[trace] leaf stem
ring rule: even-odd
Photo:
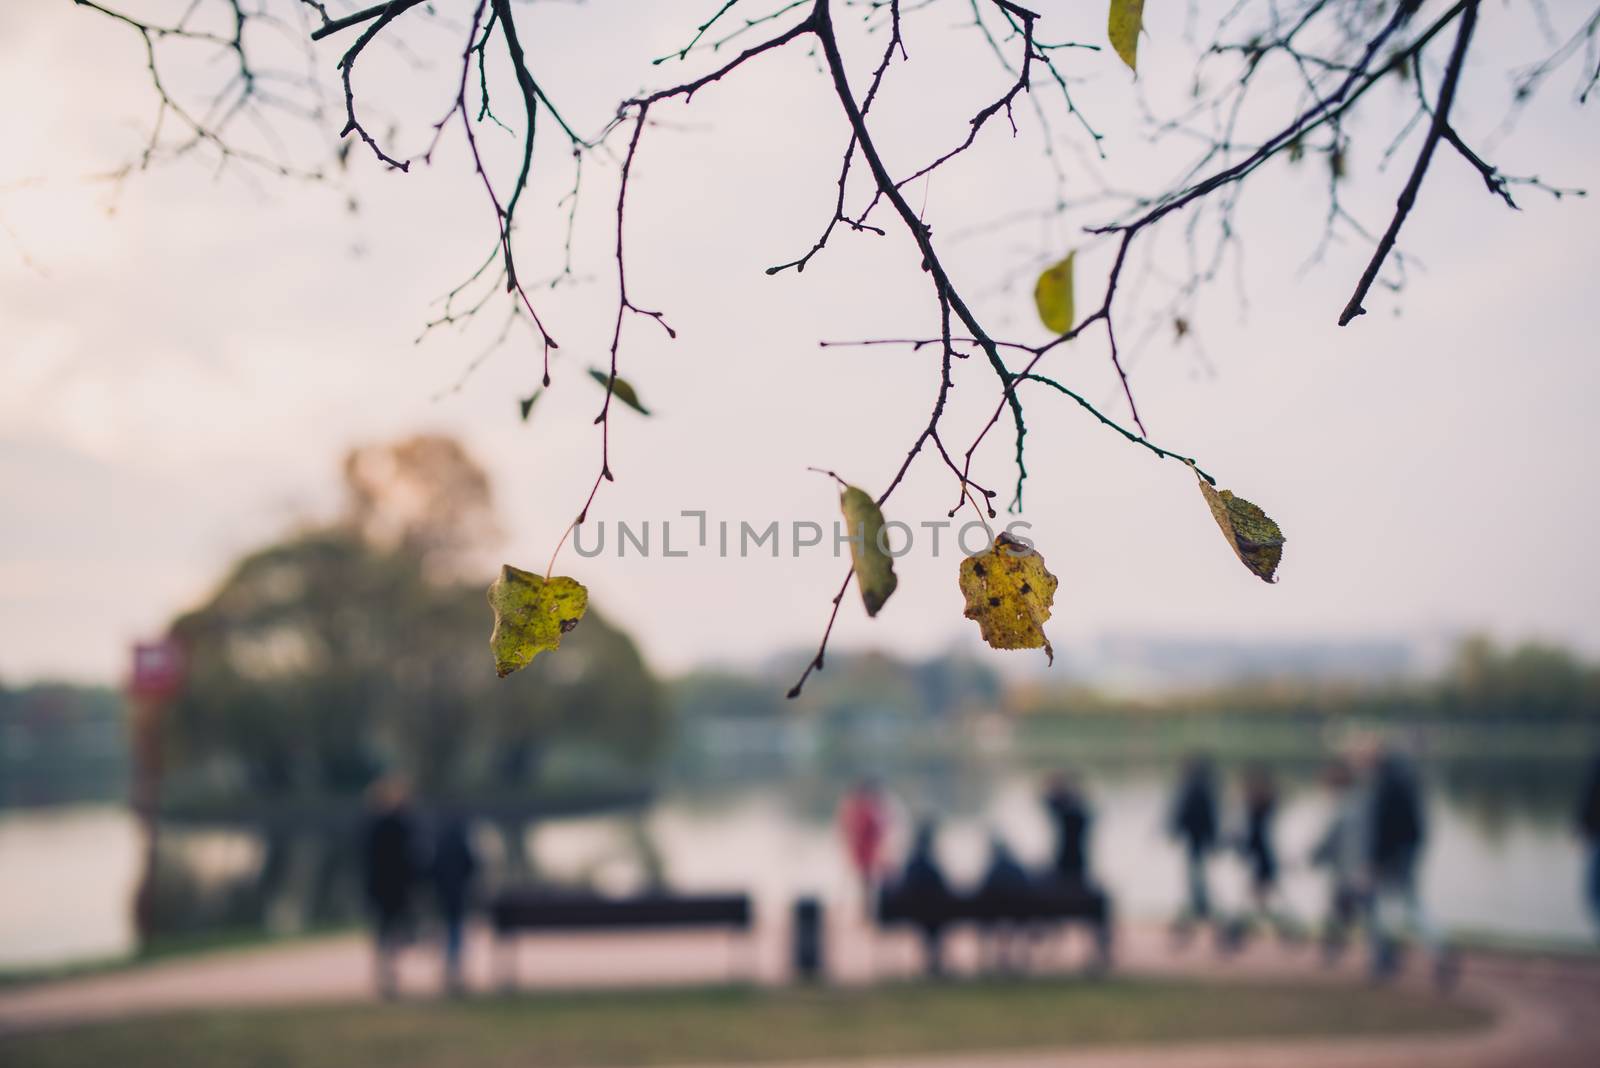
[[[1053,388],[1075,401],[1103,424],[1123,435],[1127,440],[1141,445],[1160,457],[1178,460],[1190,466],[1199,476],[1212,485],[1216,485],[1216,479],[1198,466],[1194,459],[1157,446],[1145,437],[1119,424],[1105,415],[1078,393],[1051,378],[1032,372],[1024,372],[1016,376],[1017,381],[1035,381]]]

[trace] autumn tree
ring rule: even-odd
[[[345,463],[348,510],[336,521],[290,535],[243,557],[202,606],[179,617],[171,629],[188,651],[189,683],[174,711],[171,743],[180,765],[195,773],[226,769],[255,801],[317,801],[355,797],[383,768],[403,771],[427,794],[515,807],[543,784],[544,759],[556,744],[585,746],[609,754],[618,779],[640,779],[665,736],[664,702],[658,684],[629,637],[600,616],[591,618],[559,665],[542,664],[502,685],[480,669],[484,622],[489,615],[480,583],[465,581],[467,546],[481,548],[493,529],[493,509],[486,475],[453,438],[423,436],[352,450]]]
[[[686,17],[682,45],[639,73],[644,86],[593,122],[565,110],[569,90],[538,63],[547,4],[494,0],[390,0],[364,7],[323,0],[75,0],[92,14],[120,23],[148,66],[156,114],[143,150],[104,175],[114,182],[173,158],[318,181],[361,157],[401,173],[429,163],[447,138],[466,148],[463,186],[484,203],[484,251],[423,330],[499,315],[498,342],[523,329],[538,359],[540,384],[519,401],[526,418],[543,391],[585,376],[557,372],[560,288],[578,278],[573,264],[601,265],[615,298],[597,416],[598,461],[591,489],[570,507],[578,526],[613,473],[609,424],[619,404],[645,409],[624,375],[632,330],[674,330],[628,269],[629,192],[637,167],[704,93],[735,92],[742,75],[779,52],[809,52],[814,90],[836,104],[840,136],[811,150],[837,158],[837,181],[794,209],[816,212],[816,239],[806,248],[774,252],[769,276],[820,268],[858,239],[898,234],[906,271],[926,278],[928,329],[848,342],[913,348],[933,355],[923,388],[893,402],[927,405],[927,417],[884,482],[843,500],[850,521],[876,526],[913,463],[932,463],[949,472],[952,515],[965,508],[985,523],[1023,505],[1029,412],[1056,398],[1154,457],[1191,465],[1229,546],[1255,575],[1271,581],[1285,539],[1260,509],[1215,487],[1213,475],[1145,427],[1127,370],[1133,323],[1152,318],[1184,341],[1199,335],[1203,295],[1239,254],[1238,204],[1270,167],[1319,165],[1326,175],[1324,202],[1282,203],[1282,215],[1318,219],[1328,241],[1356,242],[1371,251],[1331,318],[1352,326],[1406,283],[1405,224],[1420,208],[1436,165],[1465,166],[1482,178],[1484,211],[1515,209],[1522,198],[1580,193],[1537,178],[1537,160],[1502,169],[1483,130],[1465,129],[1455,105],[1467,82],[1503,79],[1508,123],[1536,102],[1586,101],[1600,78],[1600,11],[1587,4],[1492,4],[1477,0],[1093,0],[1105,19],[1083,40],[1063,37],[1064,5],[982,0],[708,0],[703,15]],[[1018,163],[1044,173],[1051,198],[997,212],[993,225],[1049,225],[1077,235],[1040,266],[1035,293],[1047,340],[1001,336],[940,221],[914,201],[919,184],[973,153],[998,153],[1026,126],[1044,149]],[[1110,183],[1101,171],[1108,140],[1080,78],[1119,65],[1140,72],[1140,41],[1151,33],[1192,46],[1192,90],[1183,105],[1146,111],[1139,134],[1170,148],[1182,165],[1133,189]],[[1013,549],[995,541],[990,564],[966,576],[967,612],[996,646],[1049,648],[1042,626],[1050,611],[1042,564],[1027,576],[1008,568]],[[970,96],[969,109],[914,117],[926,135],[919,151],[887,150],[881,90],[914,66],[925,42],[954,36],[967,60],[941,73]],[[551,566],[502,575],[502,608],[518,617],[500,636],[525,664],[582,618],[575,581],[558,577]],[[400,86],[366,77],[374,53],[400,47],[449,73],[432,108],[417,114]],[[870,615],[893,592],[892,574],[870,547],[855,556],[808,672],[822,667],[828,634],[854,575]],[[1116,408],[1093,403],[1059,358],[1068,345],[1101,353],[1121,387]],[[292,125],[337,132],[336,162],[293,155],[275,134]],[[946,403],[957,382],[992,394],[992,414],[976,426],[953,426]],[[1383,184],[1395,197],[1386,217],[1359,217],[1346,196],[1354,182]],[[611,236],[599,249],[574,247],[574,220],[589,210],[609,216]],[[1511,27],[1548,42],[1536,61],[1509,60],[1494,45]],[[979,469],[979,448],[997,429],[1009,439],[1010,471]],[[540,199],[530,176],[559,167],[571,178],[563,196]],[[556,219],[567,237],[527,247],[529,219]],[[171,63],[178,48],[214,59],[203,78]],[[508,159],[487,143],[486,131],[510,132],[517,149]],[[626,20],[624,7],[594,4],[593,17]]]

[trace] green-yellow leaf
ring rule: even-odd
[[[1075,310],[1073,272],[1075,252],[1071,252],[1062,260],[1043,272],[1037,281],[1034,293],[1037,309],[1041,320],[1047,329],[1056,334],[1065,334],[1071,330],[1075,322]]]
[[[858,587],[868,616],[875,616],[897,587],[897,578],[893,569],[893,560],[880,543],[884,524],[883,514],[871,496],[857,487],[847,486],[841,495],[841,507],[845,518]]]
[[[1142,12],[1145,0],[1111,0],[1108,18],[1108,36],[1113,48],[1131,70],[1137,71],[1137,54],[1138,38],[1142,28]]]
[[[1236,555],[1252,573],[1269,583],[1274,581],[1274,573],[1281,559],[1285,539],[1279,526],[1256,505],[1226,490],[1218,490],[1201,477],[1200,488],[1219,527]]]
[[[1041,554],[1001,532],[986,552],[962,560],[958,582],[965,599],[964,617],[978,621],[983,639],[995,649],[1016,649],[1043,648],[1053,664],[1053,649],[1042,628],[1050,616],[1058,580],[1046,569]]]
[[[525,666],[541,652],[558,648],[563,635],[574,629],[582,619],[587,605],[587,589],[573,578],[559,576],[546,579],[539,575],[504,564],[499,578],[488,589],[488,601],[494,613],[494,628],[490,639],[497,675],[502,678]]]
[[[637,411],[643,415],[648,416],[652,413],[642,405],[634,388],[629,382],[619,376],[615,378],[612,387],[612,394],[623,403]],[[595,369],[590,369],[588,374],[603,387],[612,381],[611,376],[605,372]]]

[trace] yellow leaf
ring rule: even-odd
[[[847,486],[841,496],[841,506],[845,519],[858,586],[869,618],[875,616],[897,587],[897,578],[893,569],[893,560],[879,544],[884,522],[883,514],[873,498],[857,487]]]
[[[1071,252],[1059,262],[1042,273],[1036,284],[1034,295],[1040,319],[1049,330],[1056,334],[1064,334],[1071,330],[1075,322],[1073,271],[1075,252]]]
[[[1108,18],[1108,36],[1113,48],[1131,70],[1137,71],[1137,54],[1138,38],[1142,28],[1142,11],[1145,0],[1111,0]]]
[[[1219,491],[1202,478],[1200,488],[1218,525],[1236,555],[1252,573],[1269,583],[1274,581],[1274,573],[1280,561],[1285,540],[1279,526],[1256,505],[1226,490]]]
[[[995,649],[1043,648],[1053,664],[1053,649],[1041,626],[1049,618],[1058,581],[1045,567],[1042,557],[1037,551],[1001,533],[984,553],[964,559],[960,567],[959,584],[966,601],[964,616],[978,622],[983,639]]]
[[[488,601],[494,613],[494,627],[490,641],[498,677],[502,678],[525,666],[541,652],[558,648],[563,635],[574,629],[582,619],[587,605],[587,589],[573,578],[559,576],[548,579],[504,564],[499,578],[488,589]]]

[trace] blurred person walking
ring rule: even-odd
[[[1366,914],[1370,883],[1368,865],[1370,855],[1371,801],[1368,784],[1359,781],[1350,761],[1341,759],[1328,768],[1324,780],[1331,794],[1333,812],[1328,825],[1310,858],[1312,864],[1326,869],[1328,877],[1328,908],[1322,931],[1323,962],[1331,966],[1338,961],[1347,945],[1350,928]]]
[[[1281,941],[1299,941],[1299,926],[1288,913],[1279,893],[1279,864],[1274,835],[1274,827],[1278,806],[1278,792],[1272,773],[1263,764],[1254,764],[1245,770],[1242,781],[1242,797],[1244,809],[1244,831],[1237,844],[1248,869],[1250,888],[1250,911],[1236,922],[1230,941],[1239,943],[1249,934],[1249,926],[1259,919],[1271,927]]]
[[[1589,850],[1586,891],[1587,902],[1596,925],[1596,932],[1600,935],[1600,755],[1596,755],[1581,795],[1577,821],[1579,830],[1586,841]]]
[[[1175,941],[1179,946],[1186,944],[1195,924],[1213,920],[1206,865],[1217,844],[1218,828],[1216,784],[1210,759],[1201,754],[1194,754],[1187,759],[1172,806],[1169,822],[1169,832],[1185,850],[1187,890],[1186,905],[1175,920],[1172,929]]]
[[[864,909],[870,914],[873,907],[874,891],[882,870],[884,848],[889,830],[888,806],[882,788],[874,780],[861,780],[841,801],[838,816],[839,827],[851,865],[860,884]]]
[[[462,963],[465,918],[471,901],[472,886],[478,867],[466,822],[458,816],[447,813],[440,820],[435,838],[430,868],[435,898],[443,928],[443,972],[445,991],[450,994],[458,994],[463,990]]]
[[[418,873],[415,824],[409,802],[409,788],[403,779],[391,776],[378,780],[367,792],[371,813],[365,832],[364,849],[365,891],[374,924],[375,977],[378,994],[387,1000],[397,994],[396,957],[410,935],[412,893]]]
[[[1418,887],[1418,865],[1426,836],[1425,812],[1415,770],[1408,759],[1392,747],[1380,750],[1371,772],[1371,793],[1369,851],[1371,886],[1368,917],[1372,975],[1379,980],[1397,975],[1402,961],[1396,913],[1404,913],[1405,924],[1432,957],[1436,982],[1443,988],[1453,984],[1458,965],[1423,904]]]
[[[1044,803],[1054,829],[1054,875],[1067,885],[1076,888],[1085,887],[1089,884],[1088,861],[1088,836],[1092,815],[1075,777],[1067,772],[1057,772],[1047,784]]]

